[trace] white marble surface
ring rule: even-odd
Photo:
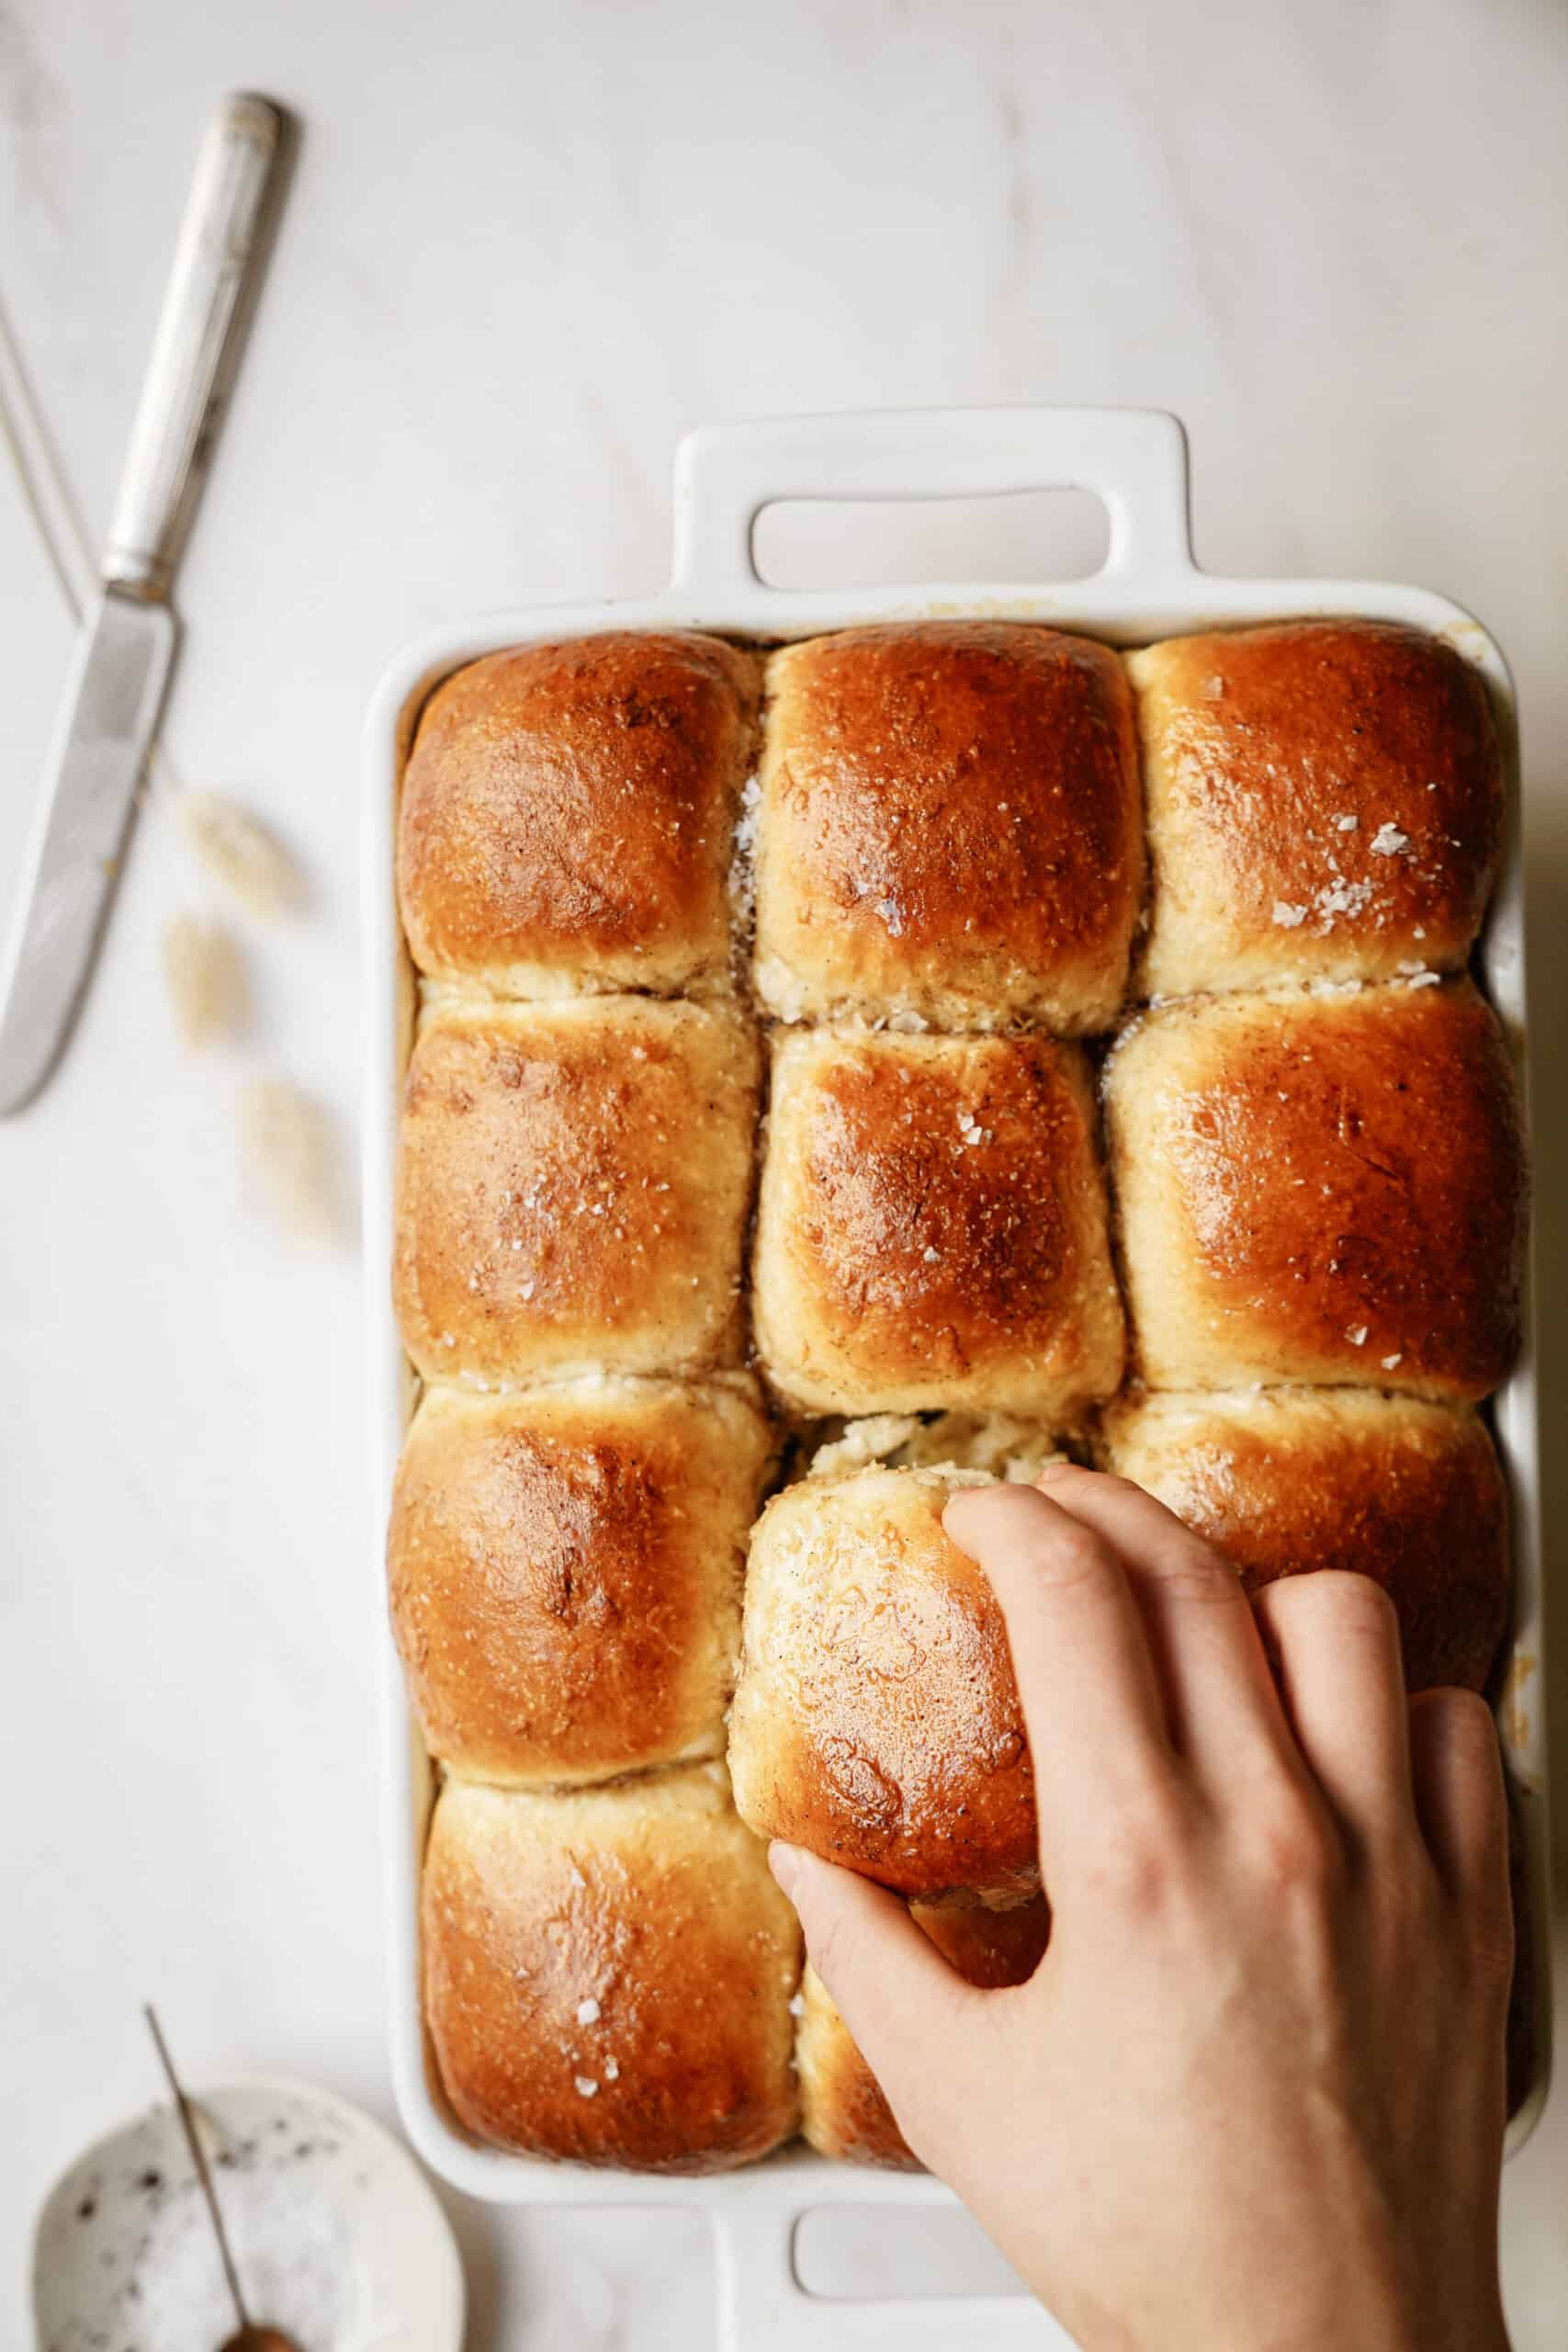
[[[356,1261],[284,1246],[242,1196],[231,1130],[242,1077],[276,1066],[329,1101],[351,1142],[360,1031],[355,934],[355,734],[383,660],[413,629],[486,605],[644,590],[663,574],[672,443],[694,422],[814,407],[1056,398],[1173,406],[1192,429],[1199,553],[1215,567],[1410,577],[1452,592],[1488,619],[1515,661],[1524,707],[1538,1037],[1548,1430],[1568,1393],[1558,1242],[1568,1112],[1555,1046],[1568,1015],[1568,677],[1562,635],[1566,17],[1547,0],[1263,0],[1263,5],[688,0],[446,0],[208,1],[0,0],[0,295],[90,531],[102,528],[203,112],[226,85],[273,90],[304,117],[303,153],[269,288],[180,589],[187,636],[166,730],[176,772],[253,797],[299,847],[313,882],[310,916],[254,943],[259,1027],[246,1053],[197,1068],[174,1048],[155,966],[158,924],[194,884],[155,798],[136,844],[87,1015],[64,1071],[32,1112],[0,1130],[0,1640],[8,1928],[0,1944],[0,2260],[17,2294],[28,2214],[59,2165],[154,2087],[135,2004],[152,1993],[196,2078],[258,2067],[310,2075],[384,2111]],[[646,2352],[712,2342],[711,2280],[700,2220],[468,2216],[478,2352]],[[0,467],[0,875],[10,872],[66,654],[68,616]],[[971,514],[784,537],[793,568],[1038,571],[1051,519]],[[1509,2177],[1508,2285],[1519,2352],[1546,2352],[1568,2307],[1568,2098]],[[1568,1498],[1549,1448],[1549,1539]]]

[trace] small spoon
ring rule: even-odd
[[[279,2330],[253,2322],[245,2305],[209,2170],[188,2099],[176,2074],[156,2015],[151,2005],[144,2005],[144,2015],[164,2073],[212,2224],[224,2275],[238,2323],[237,2330],[225,2340],[219,2352],[302,2352],[296,2341]]]

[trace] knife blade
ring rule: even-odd
[[[173,661],[177,631],[167,592],[237,357],[276,185],[286,119],[268,101],[243,94],[224,101],[203,139],[102,563],[102,590],[85,624],[32,838],[22,867],[18,908],[0,976],[0,1115],[18,1110],[37,1093],[59,1058],[85,991]]]
[[[85,984],[112,891],[139,781],[161,706],[175,648],[175,617],[166,604],[140,603],[113,589],[104,592],[83,634],[37,825],[25,860],[17,915],[0,981],[0,1113],[17,1109],[37,1092],[54,1063]]]

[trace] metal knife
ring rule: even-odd
[[[20,1109],[41,1087],[61,1055],[85,990],[129,829],[134,796],[153,736],[175,651],[177,624],[168,600],[174,571],[230,385],[272,214],[287,123],[279,108],[253,95],[235,95],[219,107],[199,152],[101,567],[100,594],[87,614],[22,876],[15,922],[0,968],[0,1115]]]

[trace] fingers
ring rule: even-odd
[[[1236,1572],[1213,1546],[1196,1534],[1162,1503],[1127,1480],[1062,1464],[1043,1473],[1042,1483],[1051,1500],[1104,1537],[1127,1564],[1164,1694],[1172,1743],[1210,1787],[1227,1789],[1254,1769],[1262,1752],[1294,1765],[1296,1755],[1253,1612]]]
[[[1484,1700],[1472,1691],[1444,1689],[1422,1692],[1409,1703],[1411,1764],[1416,1809],[1424,1838],[1440,1875],[1484,1943],[1498,1944],[1511,1957],[1511,1911],[1508,1862],[1508,1822],[1502,1762],[1495,1722]]]
[[[1284,1709],[1311,1772],[1344,1826],[1361,1843],[1379,1843],[1411,1822],[1412,1796],[1408,1719],[1396,1615],[1387,1595],[1368,1577],[1345,1572],[1325,1570],[1279,1578],[1256,1596],[1253,1603],[1265,1645],[1271,1652]]]
[[[1019,1485],[960,1490],[947,1504],[942,1522],[952,1540],[984,1569],[1004,1614],[1031,1748],[1042,1847],[1055,1886],[1077,1855],[1104,1852],[1108,1829],[1116,1834],[1175,1791],[1176,1765],[1141,1616],[1117,1551],[1097,1532],[1037,1491]]]
[[[775,1842],[769,1848],[769,1868],[798,1914],[810,1958],[896,2112],[930,2073],[932,2047],[959,2029],[980,1997],[948,1966],[896,1894],[791,1844]]]

